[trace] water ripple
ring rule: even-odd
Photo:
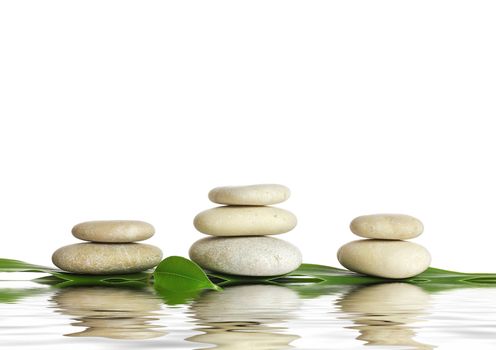
[[[16,285],[0,283],[0,349],[87,349],[130,348],[151,349],[173,348],[182,349],[330,349],[359,349],[370,345],[377,349],[464,349],[468,347],[479,350],[496,349],[496,288],[453,289],[429,292],[410,284],[392,283],[358,287],[332,286],[318,293],[306,286],[245,285],[226,288],[221,292],[207,291],[192,301],[179,305],[168,305],[150,289],[128,289],[101,287],[78,287],[63,289],[40,288],[36,285]]]

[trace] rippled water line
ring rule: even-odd
[[[474,349],[496,349],[496,289],[492,288],[485,289],[462,289],[434,294],[432,297],[432,303],[429,316],[421,331],[421,335],[422,339],[433,339],[440,345],[439,348],[457,348],[470,347]]]
[[[469,347],[483,350],[496,348],[496,289],[466,289],[429,293],[416,286],[401,284],[390,284],[364,287],[331,288],[326,295],[299,294],[285,287],[263,286],[240,286],[226,289],[222,292],[208,291],[187,305],[173,306],[166,305],[150,290],[101,290],[67,289],[61,290],[43,289],[39,295],[28,296],[15,303],[0,303],[0,349],[74,349],[143,348],[207,349],[216,346],[220,349],[281,349],[285,348],[308,349],[363,349],[365,344],[373,344],[374,349],[457,349]],[[131,335],[149,335],[149,330],[163,332],[155,338],[143,340],[120,340],[97,337],[72,337],[63,335],[78,333],[92,327],[101,332],[103,327],[107,336],[115,335],[115,328],[132,327]],[[39,287],[35,284],[18,285],[10,287],[23,288]],[[91,298],[84,297],[88,293],[93,294]]]

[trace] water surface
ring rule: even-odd
[[[153,289],[139,289],[100,287],[83,287],[57,288],[41,286],[32,282],[4,281],[0,283],[0,348],[11,349],[129,349],[286,349],[362,349],[366,346],[375,349],[454,349],[471,347],[475,349],[496,349],[496,288],[437,289],[433,292],[414,285],[403,283],[391,283],[366,286],[329,286],[316,292],[309,286],[246,285],[229,287],[220,292],[206,291],[193,299],[181,304],[156,294]]]

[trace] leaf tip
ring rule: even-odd
[[[212,284],[212,288],[210,288],[216,291],[221,291],[224,289],[216,284]]]

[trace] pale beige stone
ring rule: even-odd
[[[107,221],[93,221],[85,222],[75,225],[72,230],[72,233],[76,238],[87,241],[110,243],[127,243],[145,240],[153,236],[155,232],[154,227],[150,224],[142,221],[124,220],[109,220]]]
[[[190,258],[202,267],[206,269],[229,274],[249,276],[274,276],[288,273],[296,269],[300,266],[302,259],[299,249],[286,241],[271,237],[260,236],[256,237],[210,237],[199,240],[192,245],[189,251]]]
[[[161,261],[162,253],[160,249],[152,245],[136,243],[110,244],[100,243],[80,243],[62,247],[55,251],[52,257],[53,263],[61,269],[69,272],[85,274],[117,274],[132,273],[146,270],[156,266]]]
[[[250,206],[223,206],[204,211],[198,214],[194,219],[194,225],[197,230],[208,235],[219,236],[233,236],[272,235],[284,233],[290,231],[296,226],[297,222],[296,216],[290,212],[281,208],[261,206],[262,207]]]
[[[286,186],[275,184],[258,184],[260,185],[237,186],[232,186],[218,187],[211,190],[208,195],[210,200],[215,203],[230,205],[270,205],[280,203],[286,201],[290,196],[290,190]]]
[[[423,231],[423,223],[418,219],[409,215],[399,214],[376,214],[370,215],[360,216],[351,221],[350,228],[353,233],[364,238],[386,239],[395,240],[402,240],[414,238],[420,235]]]
[[[423,247],[412,242],[402,241],[382,240],[369,239],[354,241],[346,244],[340,248],[337,254],[338,259],[341,264],[348,269],[355,272],[368,275],[394,279],[399,279],[412,277],[424,271],[429,267],[431,260],[429,252]]]

